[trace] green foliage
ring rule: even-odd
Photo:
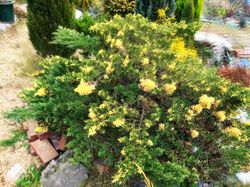
[[[81,32],[82,32],[86,35],[91,35],[91,32],[89,30],[90,27],[97,23],[102,22],[106,20],[107,20],[107,15],[101,15],[94,18],[94,17],[89,15],[89,14],[85,12],[80,18],[80,19],[75,20],[75,27],[76,31]]]
[[[153,182],[165,186],[177,185],[181,183],[187,178],[192,182],[196,182],[198,177],[204,179],[223,180],[224,176],[234,172],[246,163],[249,163],[249,155],[247,151],[248,129],[246,125],[240,123],[233,117],[238,109],[249,105],[249,89],[242,88],[239,84],[233,84],[217,75],[216,69],[205,67],[195,50],[186,47],[185,43],[188,39],[189,26],[183,22],[175,23],[167,21],[162,24],[151,22],[139,15],[127,15],[125,19],[116,15],[112,20],[96,24],[90,28],[91,35],[99,38],[100,44],[97,48],[101,47],[98,53],[93,52],[79,60],[56,57],[45,59],[42,64],[44,72],[36,77],[36,86],[31,90],[25,91],[25,98],[37,119],[46,124],[52,129],[61,132],[66,132],[70,139],[68,146],[74,153],[74,162],[80,162],[89,168],[94,159],[100,159],[117,171],[112,182],[121,184],[135,178],[143,178],[140,174],[145,173]],[[86,35],[79,35],[75,33],[69,36],[75,41]],[[229,150],[240,150],[237,154]]]
[[[134,13],[135,9],[135,0],[104,0],[104,7],[105,11],[109,13],[112,16],[116,14],[123,16],[130,13]]]
[[[75,6],[82,9],[86,11],[87,9],[88,11],[92,3],[92,0],[70,0],[70,2],[75,4]]]
[[[49,43],[51,42],[53,36],[52,33],[56,31],[59,26],[67,27],[69,28],[73,28],[74,11],[72,6],[69,2],[69,0],[62,1],[60,0],[38,0],[34,1],[32,0],[28,0],[28,15],[27,20],[28,18],[27,27],[28,25],[30,39],[33,45],[40,55],[44,56],[49,55],[59,54],[65,56],[66,56],[72,52],[70,51],[55,45]]]
[[[16,185],[18,187],[38,187],[40,186],[40,182],[41,170],[36,168],[36,167],[32,165],[33,166],[30,166],[25,174],[24,174],[17,180]]]
[[[74,49],[83,49],[83,52],[87,54],[88,54],[91,52],[97,52],[98,48],[97,47],[99,44],[99,38],[95,37],[92,37],[83,33],[79,33],[74,30],[69,29],[61,27],[59,27],[59,29],[54,34],[54,41],[51,43],[56,44],[63,46],[67,48]]]
[[[204,1],[205,0],[176,0],[177,10],[176,8],[175,16],[178,21],[183,20],[185,20],[189,22],[198,21],[199,23],[200,19],[200,15],[201,17]]]
[[[21,141],[24,141],[26,138],[26,133],[22,130],[17,129],[19,130],[15,130],[12,132],[12,136],[9,138],[5,140],[0,141],[0,147],[11,147],[13,146],[17,143]]]
[[[158,19],[158,10],[161,9],[166,10],[166,14],[169,16],[173,16],[176,8],[176,5],[175,0],[136,0],[136,13],[140,14],[149,19],[153,21]]]
[[[75,20],[75,28],[78,32],[82,32],[87,35],[89,35],[90,34],[89,29],[92,26],[96,23],[96,19],[95,19],[89,15],[89,14],[85,12],[80,18],[80,19]]]
[[[204,0],[194,0],[194,20],[196,21],[200,21],[200,18],[203,10]]]
[[[194,5],[193,0],[186,0],[186,4],[185,2],[184,7],[182,14],[182,17],[185,21],[189,23],[193,21],[194,19]]]
[[[32,119],[34,117],[31,111],[27,108],[16,108],[12,110],[5,113],[4,115],[5,117],[14,121],[16,121],[20,123],[29,119]]]

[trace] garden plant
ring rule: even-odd
[[[247,124],[242,124],[234,118],[239,108],[243,108],[249,105],[250,94],[249,90],[220,77],[217,73],[216,69],[205,67],[194,49],[188,47],[190,39],[186,32],[195,32],[196,28],[192,27],[184,22],[173,22],[169,19],[162,23],[151,22],[140,15],[129,15],[124,18],[116,15],[112,20],[97,23],[91,26],[88,34],[81,33],[61,27],[55,35],[55,42],[73,49],[80,48],[84,54],[82,58],[64,58],[57,56],[45,59],[42,63],[43,69],[37,74],[34,88],[24,91],[23,98],[27,101],[30,112],[45,126],[51,130],[66,134],[69,138],[68,148],[74,151],[74,161],[90,167],[95,159],[101,160],[108,165],[115,174],[112,179],[115,184],[125,184],[129,181],[142,178],[147,182],[152,181],[154,185],[170,186],[180,184],[187,180],[191,183],[195,183],[200,179],[224,182],[226,176],[248,166],[249,161],[249,150],[247,146],[249,131]]]
[[[62,1],[60,0],[37,0],[35,1],[31,0],[27,0],[28,8],[27,27],[28,25],[30,39],[34,47],[41,56],[52,55],[59,54],[63,56],[68,56],[71,51],[66,50],[54,45],[50,44],[52,40],[53,35],[52,33],[56,31],[60,25],[69,28],[74,28],[74,13],[73,4],[69,2],[69,0]]]

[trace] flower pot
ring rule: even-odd
[[[13,3],[14,5],[13,1],[0,1],[0,22],[6,22],[10,23],[14,22],[14,7]]]

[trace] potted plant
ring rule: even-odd
[[[11,23],[14,22],[14,9],[13,4],[15,3],[11,0],[0,0],[0,22],[7,22]]]

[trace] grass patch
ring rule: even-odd
[[[24,141],[26,138],[26,133],[21,129],[17,129],[19,130],[15,130],[12,132],[12,136],[9,138],[5,140],[0,141],[0,147],[11,147],[13,146],[18,142]]]
[[[40,56],[36,55],[32,55],[28,57],[27,58],[25,62],[20,69],[20,73],[18,73],[22,76],[28,76],[33,77],[33,73],[34,74],[40,70],[41,70],[41,66],[39,65],[42,59]]]
[[[34,165],[30,166],[25,174],[24,174],[17,180],[16,185],[18,187],[36,187],[40,186],[40,179],[41,173],[41,169],[37,169]]]
[[[31,111],[27,108],[16,108],[12,110],[4,113],[4,117],[14,121],[16,121],[20,123],[25,121],[29,119],[32,119],[34,116]]]

